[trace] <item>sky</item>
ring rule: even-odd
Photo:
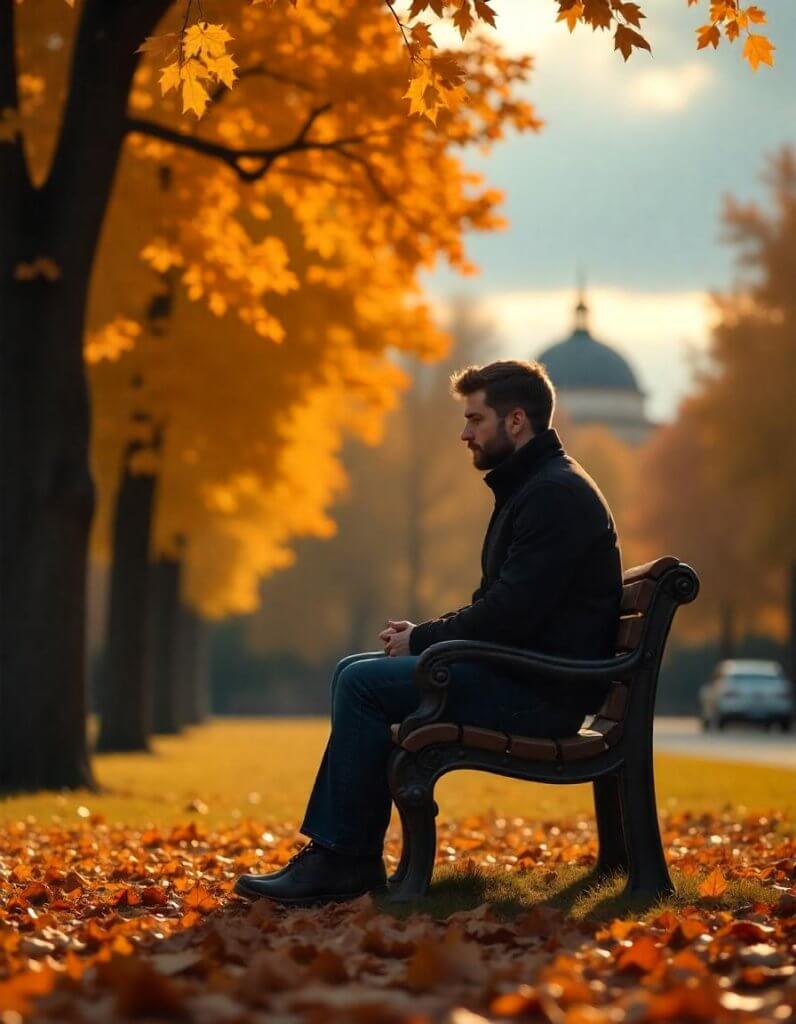
[[[707,293],[730,285],[734,277],[733,251],[719,240],[722,200],[728,193],[742,200],[764,198],[760,177],[765,154],[796,140],[796,1],[760,0],[769,17],[768,33],[777,48],[774,68],[761,67],[755,74],[742,60],[740,43],[697,52],[694,30],[706,20],[706,0],[690,9],[684,0],[646,0],[644,29],[654,54],[636,51],[626,65],[608,35],[579,26],[571,36],[563,23],[557,23],[554,0],[493,0],[498,13],[497,35],[509,50],[534,54],[536,68],[525,93],[547,124],[540,135],[510,136],[486,155],[471,153],[467,162],[505,192],[509,229],[490,235],[470,235],[468,249],[481,273],[463,280],[444,268],[427,276],[428,289],[440,304],[456,293],[478,298],[494,323],[505,356],[528,358],[570,333],[578,268],[586,277],[592,333],[628,356],[648,397],[648,413],[654,421],[672,417],[679,397],[689,388],[693,363],[707,345],[712,312]]]

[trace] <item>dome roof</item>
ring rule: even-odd
[[[586,321],[587,310],[582,298],[576,308],[576,328],[568,338],[547,348],[535,358],[546,367],[556,389],[579,389],[592,388],[618,390],[642,394],[634,373],[624,357],[607,345],[593,338],[588,329]]]

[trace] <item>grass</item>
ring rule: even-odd
[[[179,737],[157,738],[150,753],[95,756],[95,772],[102,792],[45,793],[0,799],[0,824],[32,815],[43,824],[57,816],[66,822],[87,811],[128,826],[167,825],[195,816],[211,825],[246,816],[266,821],[299,822],[329,733],[326,719],[216,719]],[[660,811],[687,809],[697,813],[732,807],[739,811],[779,809],[792,819],[796,810],[795,773],[768,766],[713,762],[685,756],[660,754],[656,758],[656,786]],[[442,817],[459,818],[494,810],[505,815],[547,820],[568,819],[592,813],[591,786],[546,786],[472,772],[455,772],[439,781],[437,797]]]
[[[702,876],[684,876],[674,868],[671,873],[675,894],[665,900],[635,902],[621,894],[626,878],[619,876],[596,880],[588,869],[560,866],[556,871],[556,880],[551,880],[549,870],[536,869],[525,872],[508,872],[473,866],[445,866],[437,869],[428,895],[423,901],[400,905],[390,904],[386,896],[378,900],[383,910],[402,918],[419,911],[441,920],[456,912],[470,910],[488,902],[498,919],[509,920],[540,905],[556,909],[574,919],[606,920],[633,915],[656,915],[666,910],[676,913],[687,906],[704,905],[709,908],[734,911],[755,903],[774,903],[778,894],[770,887],[753,879],[731,880],[721,899],[708,901],[698,895],[698,886]]]

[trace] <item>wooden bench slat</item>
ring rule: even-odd
[[[601,734],[608,746],[613,746],[621,737],[623,730],[623,723],[597,716],[592,722],[590,726],[590,731]]]
[[[557,748],[554,740],[545,738],[533,738],[510,735],[511,744],[509,750],[510,756],[525,760],[532,761],[536,760],[545,761],[555,761],[557,757]]]
[[[616,722],[620,722],[623,718],[627,706],[628,692],[627,686],[618,682],[612,684],[604,701],[602,706],[598,712],[598,716]]]
[[[508,734],[479,727],[464,725],[462,729],[462,743],[466,746],[471,746],[481,749],[501,753],[505,752],[510,742]]]
[[[561,752],[562,760],[567,761],[581,760],[593,757],[605,752],[608,748],[608,744],[602,734],[588,730],[582,730],[577,736],[562,738],[557,741]]]
[[[621,601],[621,614],[645,613],[648,609],[656,589],[656,580],[649,578],[645,578],[633,583],[624,583]]]
[[[401,745],[405,749],[413,752],[435,743],[457,742],[459,738],[459,726],[452,723],[434,723],[413,731],[406,737]],[[393,726],[393,737],[397,742],[397,734],[400,726]]]
[[[616,647],[617,653],[632,651],[636,650],[640,643],[643,633],[645,625],[645,620],[643,616],[635,616],[637,617],[624,618],[620,620],[617,636]]]
[[[673,556],[663,556],[663,557],[641,565],[632,567],[625,571],[623,575],[623,584],[632,583],[640,579],[649,578],[655,580],[659,579],[665,572],[679,564],[678,559]]]

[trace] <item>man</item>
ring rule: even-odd
[[[621,594],[621,563],[611,511],[593,481],[564,451],[551,423],[555,391],[542,365],[505,360],[482,367],[470,367],[452,377],[452,392],[463,400],[465,424],[461,436],[496,500],[483,545],[481,582],[468,606],[420,624],[390,619],[380,636],[385,652],[356,654],[339,662],[331,684],[331,733],[300,830],[311,839],[279,873],[240,876],[234,890],[247,897],[266,897],[288,906],[348,899],[386,887],[382,848],[392,809],[386,769],[391,748],[390,724],[404,719],[420,702],[413,675],[418,655],[433,643],[456,639],[487,641],[585,660],[613,655]],[[596,712],[604,692],[586,687],[556,690],[472,663],[454,664],[447,710],[451,720],[523,735],[555,737],[576,734],[585,714]]]

